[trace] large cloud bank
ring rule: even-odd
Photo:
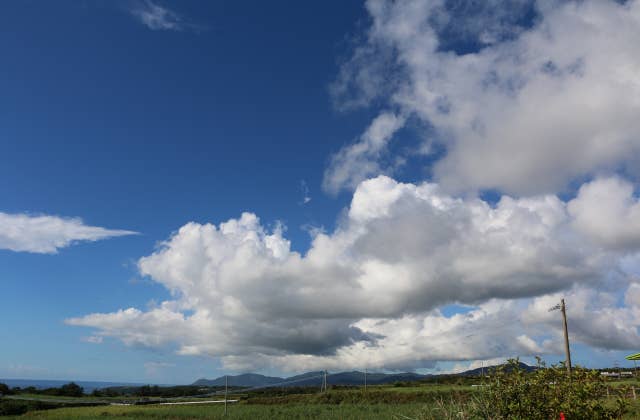
[[[179,354],[220,356],[228,367],[246,369],[269,366],[287,370],[348,367],[367,365],[381,367],[427,366],[435,360],[460,360],[556,352],[557,315],[546,313],[563,290],[576,298],[571,312],[575,338],[590,345],[624,350],[640,345],[638,287],[620,261],[632,259],[640,236],[640,223],[634,222],[622,231],[612,224],[585,224],[583,220],[613,213],[634,217],[638,204],[628,183],[617,178],[602,178],[584,185],[575,199],[565,203],[553,194],[517,199],[505,196],[494,206],[479,199],[457,199],[443,192],[435,183],[407,184],[382,176],[360,183],[344,219],[332,234],[317,233],[309,250],[303,255],[292,251],[281,230],[267,231],[253,213],[217,225],[188,223],[163,243],[156,252],[139,260],[139,270],[172,291],[175,298],[147,311],[131,308],[112,313],[94,314],[68,320],[70,324],[97,328],[99,335],[116,337],[128,344],[156,347],[177,343]],[[471,306],[471,312],[447,317],[437,308],[452,303]],[[616,289],[626,290],[626,306],[616,306]],[[599,314],[597,324],[591,322],[594,313]],[[610,195],[612,183],[620,188]],[[599,199],[607,193],[612,200]]]
[[[533,1],[519,0],[478,2],[434,0],[370,0],[365,4],[372,23],[344,66],[332,90],[338,104],[345,108],[381,104],[385,108],[356,143],[346,146],[334,156],[325,174],[324,187],[329,193],[352,187],[371,174],[395,172],[403,159],[387,156],[396,132],[408,121],[416,121],[426,127],[421,145],[404,154],[406,158],[444,149],[444,154],[431,169],[436,180],[449,190],[458,192],[489,188],[516,194],[535,194],[559,191],[575,180],[599,171],[624,168],[636,176],[640,144],[640,44],[640,2],[604,0],[566,1]]]

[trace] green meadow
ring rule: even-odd
[[[30,412],[23,416],[9,418],[34,419],[102,419],[112,417],[120,419],[203,419],[207,418],[250,419],[385,419],[403,416],[413,418],[419,415],[423,408],[421,404],[403,404],[399,405],[379,404],[343,404],[339,405],[323,404],[312,405],[306,404],[261,405],[243,404],[229,405],[225,416],[223,404],[212,404],[193,406],[161,406],[157,405],[141,406],[109,406],[64,408],[51,410]]]

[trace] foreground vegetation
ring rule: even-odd
[[[92,419],[110,417],[125,419],[165,418],[182,419],[216,418],[255,419],[263,418],[276,419],[338,418],[343,419],[485,419],[489,420],[508,419],[560,419],[562,414],[567,419],[603,419],[640,418],[640,403],[634,399],[634,387],[640,384],[634,380],[607,382],[598,372],[577,368],[569,378],[562,365],[547,367],[541,364],[539,369],[529,373],[518,366],[517,361],[512,361],[509,365],[489,372],[489,377],[454,378],[436,383],[429,381],[370,387],[366,390],[351,386],[334,387],[327,392],[319,393],[317,388],[273,388],[258,390],[242,394],[237,390],[229,397],[240,401],[228,404],[228,415],[224,418],[224,404],[216,403],[185,405],[141,405],[119,406],[108,405],[126,396],[96,398],[92,396],[59,400],[56,404],[104,404],[100,406],[67,407],[51,409],[55,405],[49,400],[34,401],[0,400],[0,413],[14,416],[28,411],[22,418],[65,419]],[[220,400],[222,396],[210,396],[206,398],[189,398],[201,403],[207,400]],[[167,394],[167,390],[143,389],[145,394]],[[137,402],[147,404],[161,401],[135,396]],[[183,397],[171,401],[187,401]]]

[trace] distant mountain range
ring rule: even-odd
[[[274,377],[251,373],[232,376],[228,375],[228,386],[255,387],[267,387],[275,385],[282,386],[320,386],[324,372],[316,371],[290,377]],[[455,374],[434,375],[430,374],[424,375],[410,372],[402,373],[367,373],[367,383],[372,385],[385,384],[403,381],[414,381],[439,376],[477,376],[496,368],[498,366],[488,366],[490,367],[479,368]],[[364,372],[356,371],[348,372],[332,373],[327,376],[327,384],[332,385],[364,385]],[[225,376],[214,379],[198,379],[192,385],[203,386],[225,386]],[[537,369],[520,361],[520,367],[527,371]]]

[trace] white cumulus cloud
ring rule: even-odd
[[[170,290],[175,298],[147,311],[131,308],[111,313],[96,313],[67,320],[68,324],[96,328],[100,336],[116,337],[129,345],[156,347],[178,344],[178,354],[220,356],[227,367],[243,370],[269,366],[285,370],[351,367],[366,363],[373,367],[432,366],[436,360],[479,360],[559,351],[559,324],[546,312],[564,293],[572,304],[571,321],[578,341],[597,347],[623,349],[640,345],[637,328],[640,323],[633,274],[620,269],[622,259],[634,258],[638,250],[635,237],[620,231],[608,232],[607,242],[581,227],[580,219],[630,204],[627,194],[612,194],[612,202],[592,202],[584,213],[585,192],[609,182],[625,185],[620,179],[597,179],[583,187],[577,197],[567,202],[553,195],[515,198],[504,196],[494,205],[477,198],[455,198],[433,183],[409,184],[381,176],[359,184],[344,219],[332,233],[317,232],[307,253],[293,252],[281,228],[268,231],[252,212],[219,224],[187,223],[150,255],[138,260],[139,271]],[[454,303],[469,306],[469,313],[445,316],[441,306]],[[618,307],[614,289],[627,288],[626,306]],[[629,242],[627,247],[609,246],[617,234]],[[599,314],[599,321],[588,328],[593,313]]]
[[[632,247],[637,248],[640,244],[640,205],[638,198],[634,197],[634,189],[633,184],[616,177],[598,179],[581,187],[578,193],[578,197],[570,203],[569,211],[575,218],[574,222],[577,228],[605,246],[614,247]]]

